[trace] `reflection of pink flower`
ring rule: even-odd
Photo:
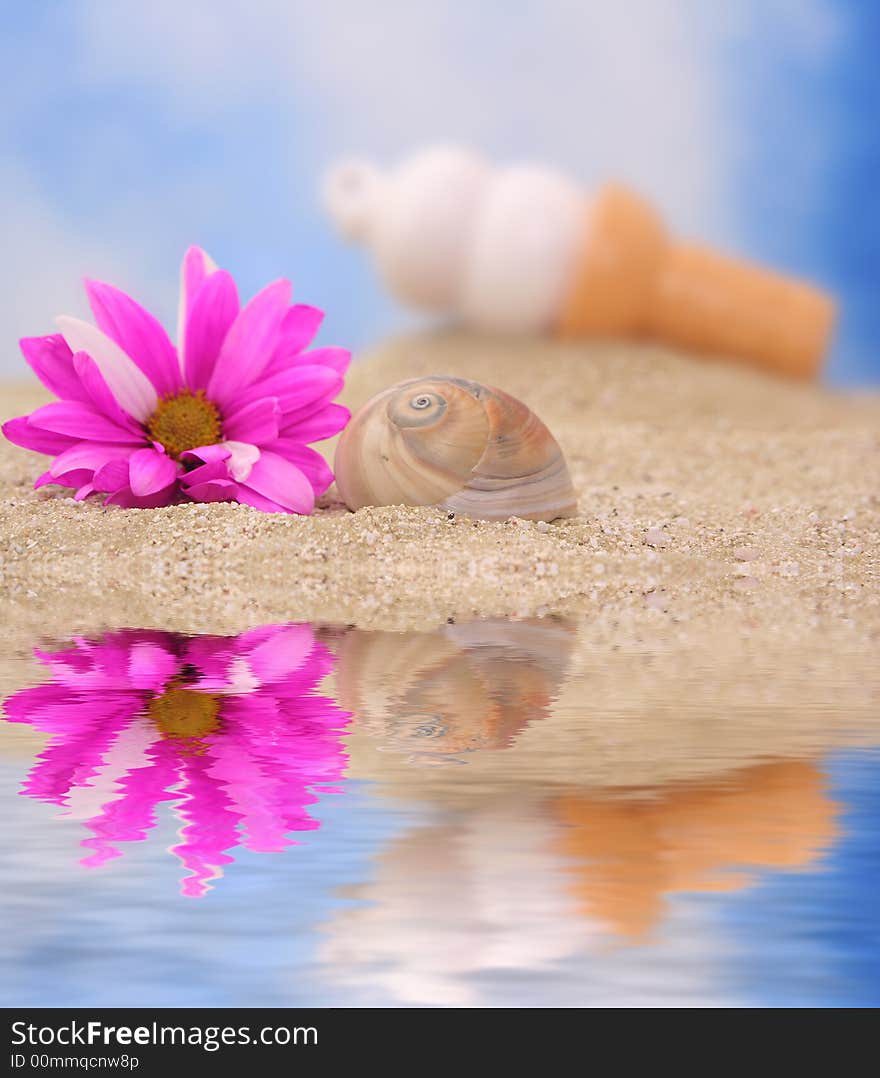
[[[55,458],[35,485],[55,484],[75,489],[77,500],[96,492],[107,494],[106,502],[128,507],[156,508],[180,501],[237,501],[265,511],[311,513],[315,497],[327,490],[334,477],[321,455],[306,444],[337,434],[350,417],[346,408],[332,402],[342,387],[350,354],[336,347],[306,351],[324,315],[314,307],[290,304],[291,282],[281,279],[263,289],[241,310],[234,280],[194,246],[183,260],[177,348],[157,319],[124,293],[107,284],[87,280],[86,289],[97,327],[70,317],[58,318],[61,334],[23,339],[20,347],[37,376],[60,399],[2,425],[9,441]]]
[[[7,719],[47,731],[51,739],[22,790],[25,795],[66,807],[66,814],[83,819],[91,834],[82,845],[92,851],[82,864],[95,867],[121,854],[117,843],[144,839],[155,824],[158,802],[173,801],[184,825],[173,851],[191,873],[182,883],[183,894],[198,898],[232,858],[226,851],[240,844],[253,851],[277,851],[292,843],[287,832],[315,829],[321,825],[305,811],[316,799],[313,789],[342,779],[346,759],[339,736],[350,714],[314,689],[332,667],[332,656],[306,625],[266,626],[233,638],[193,637],[148,630],[120,630],[96,640],[78,638],[62,650],[35,653],[53,675],[47,683],[16,693],[5,702]]]

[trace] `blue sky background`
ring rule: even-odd
[[[1,375],[24,373],[16,337],[50,330],[55,313],[83,313],[80,279],[85,274],[120,282],[173,325],[179,258],[189,242],[199,242],[236,274],[246,294],[280,274],[293,278],[299,298],[329,311],[322,339],[362,350],[411,320],[384,296],[363,253],[342,246],[322,214],[317,192],[322,171],[339,156],[367,154],[384,163],[426,143],[449,140],[469,144],[501,160],[538,159],[566,169],[589,186],[615,175],[653,195],[680,234],[698,237],[824,282],[840,295],[844,312],[828,377],[839,384],[880,383],[880,202],[878,195],[880,76],[870,45],[880,37],[880,8],[850,0],[628,0],[615,4],[575,0],[451,2],[329,0],[319,5],[286,0],[154,0],[149,4],[94,0],[5,4],[0,59],[5,84],[0,116],[0,193],[5,201],[5,257],[0,273]]]

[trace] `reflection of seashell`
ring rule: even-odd
[[[443,627],[440,631],[407,633],[347,631],[338,644],[337,686],[339,699],[357,713],[357,726],[381,737],[392,750],[415,753],[418,758],[439,758],[479,749],[508,748],[527,724],[545,717],[563,682],[573,639],[573,627],[562,621],[507,622],[491,620]]]
[[[502,391],[459,378],[437,376],[403,382],[375,396],[353,418],[339,440],[335,459],[336,480],[343,500],[353,511],[368,505],[436,505],[483,519],[504,519],[512,515],[530,519],[552,520],[577,513],[577,500],[562,452],[547,428],[524,404]]]

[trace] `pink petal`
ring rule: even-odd
[[[225,439],[257,445],[273,440],[278,437],[279,421],[281,411],[277,400],[273,398],[265,398],[249,404],[229,415],[224,421],[223,430]]]
[[[288,364],[291,358],[297,355],[310,344],[317,332],[324,318],[324,312],[313,306],[298,304],[290,307],[285,315],[281,325],[279,338],[271,364],[272,368],[282,368]]]
[[[338,394],[344,383],[343,377],[328,367],[318,365],[304,366],[293,367],[273,375],[243,390],[238,401],[240,405],[265,397],[276,397],[282,413],[293,413],[317,402],[326,403]]]
[[[30,775],[24,789],[30,796],[63,804],[74,786],[90,782],[104,769],[106,752],[120,732],[129,723],[140,704],[140,699],[133,694],[101,701],[94,698],[78,701],[56,684],[49,683],[30,690],[24,690],[5,702],[8,716],[12,721],[28,722],[40,728],[47,711],[52,719],[52,726],[60,718],[62,722],[61,736],[54,737]],[[14,704],[24,705],[18,716],[12,711]]]
[[[186,384],[192,389],[203,389],[207,387],[226,336],[239,313],[239,301],[235,283],[231,275],[224,271],[218,271],[206,279],[197,291],[184,327],[185,353],[184,369]]]
[[[233,404],[240,389],[259,379],[274,351],[281,323],[289,304],[291,289],[290,281],[280,280],[269,285],[256,295],[239,314],[226,336],[208,386],[208,396],[223,407]]]
[[[114,397],[94,360],[86,352],[77,352],[73,357],[73,366],[89,402],[105,416],[113,422],[137,435],[139,440],[143,437],[141,429],[134,419],[123,410]]]
[[[204,503],[236,501],[237,484],[231,480],[216,479],[216,480],[197,483],[185,488],[185,492],[193,501]]]
[[[130,458],[129,481],[132,493],[137,497],[147,497],[153,495],[174,483],[177,475],[178,467],[173,459],[154,449],[150,448],[137,451]]]
[[[262,683],[270,682],[281,679],[302,665],[315,645],[313,632],[308,625],[291,625],[277,632],[261,643],[247,655],[247,663]]]
[[[61,401],[51,403],[35,410],[29,418],[30,424],[44,430],[78,439],[119,443],[137,443],[145,440],[142,432],[134,432],[113,422],[91,405],[74,401]]]
[[[285,416],[280,436],[304,443],[322,440],[336,434],[345,427],[352,413],[345,407],[337,404],[327,404],[318,411],[311,414],[302,414],[295,416]]]
[[[54,334],[45,336],[21,339],[19,343],[23,355],[41,382],[60,399],[86,400],[87,397],[73,366],[73,353],[61,334]]]
[[[179,832],[182,841],[168,851],[177,856],[190,874],[181,881],[181,894],[185,897],[200,898],[210,890],[210,882],[221,874],[221,867],[234,859],[225,851],[238,845],[241,839],[237,829],[241,816],[235,812],[230,798],[223,786],[210,776],[213,754],[198,755],[193,753],[186,758],[185,781],[180,790],[182,797],[177,813],[183,826]]]
[[[124,488],[128,488],[129,482],[129,467],[128,458],[123,459],[112,459],[95,471],[92,482],[96,491],[107,493],[113,493]]]
[[[54,473],[50,470],[42,474],[33,484],[35,490],[50,484],[71,488],[76,488],[91,480],[92,474],[91,470],[73,469],[61,472]]]
[[[316,496],[324,493],[334,481],[334,474],[324,458],[318,451],[289,439],[277,439],[266,448],[280,455],[291,462],[304,474],[311,484]]]
[[[222,443],[188,451],[181,455],[185,462],[200,462],[200,465],[181,475],[181,482],[184,486],[222,479],[245,480],[253,466],[260,457],[260,450],[256,446],[236,441],[229,441]]]
[[[292,513],[290,509],[270,499],[243,485],[238,484],[235,496],[236,501],[242,504],[248,505],[261,511],[273,513]]]
[[[181,387],[181,372],[175,348],[164,329],[155,317],[125,293],[108,284],[86,280],[85,287],[98,327],[128,355],[150,380],[161,397],[175,392]]]
[[[234,479],[241,482],[246,480],[253,466],[260,459],[261,451],[257,446],[243,442],[227,441],[223,444],[230,450],[229,469],[230,473]]]
[[[65,315],[56,319],[66,341],[73,351],[86,351],[95,361],[115,398],[124,409],[137,420],[143,422],[155,411],[158,400],[156,389],[144,373],[120,347],[98,329],[80,320]]]
[[[230,479],[230,470],[227,458],[202,465],[182,474],[180,478],[181,484],[188,492],[190,487],[200,484],[217,480],[225,481]]]
[[[147,509],[163,507],[170,505],[175,501],[176,493],[176,484],[173,484],[149,496],[140,497],[134,494],[130,488],[123,488],[109,495],[105,500],[106,505],[116,504],[124,508],[134,508]]]
[[[231,450],[221,443],[217,443],[194,449],[185,451],[179,455],[186,461],[198,461],[206,463],[228,460],[231,455]]]
[[[297,467],[278,454],[270,452],[262,452],[260,458],[253,467],[243,488],[255,492],[292,511],[303,514],[311,513],[314,506],[314,492],[309,481]]]
[[[180,761],[167,742],[159,740],[149,745],[150,734],[146,725],[129,727],[130,735],[124,774],[115,776],[109,801],[104,801],[97,814],[87,821],[86,826],[95,836],[82,842],[83,847],[94,852],[80,863],[88,867],[96,867],[122,855],[117,843],[142,841],[156,825],[156,809],[161,802],[176,799],[176,795],[168,792],[180,784]],[[124,733],[117,741],[116,752],[125,741]],[[105,780],[102,785],[110,787],[110,783]]]
[[[169,650],[159,644],[148,642],[137,642],[131,648],[128,658],[128,677],[133,687],[140,690],[160,691],[174,677],[178,667],[178,660]]]
[[[304,353],[297,358],[299,363],[313,365],[323,365],[335,370],[338,374],[343,375],[347,372],[351,362],[351,354],[348,350],[337,347],[324,347]]]
[[[186,328],[197,293],[208,276],[217,271],[217,266],[206,252],[196,246],[191,246],[185,253],[181,266],[180,277],[180,290],[178,311],[177,339],[182,371],[185,368],[185,340]]]
[[[2,433],[10,442],[29,450],[50,455],[60,453],[74,445],[75,440],[71,437],[47,431],[31,425],[29,416],[13,418],[2,425]]]
[[[57,456],[50,466],[50,473],[56,476],[75,469],[85,469],[93,472],[99,470],[106,464],[114,460],[127,460],[133,451],[133,446],[83,441],[75,444]]]

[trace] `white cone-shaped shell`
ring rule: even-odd
[[[345,161],[330,171],[324,186],[325,205],[343,235],[368,247],[387,287],[401,302],[430,311],[452,315],[477,328],[505,332],[540,332],[549,326],[559,312],[584,230],[585,200],[579,188],[562,175],[543,168],[523,167],[495,170],[475,154],[449,147],[425,150],[384,174],[366,162]]]
[[[355,415],[340,438],[335,459],[336,480],[342,498],[352,511],[370,505],[437,505],[481,519],[505,519],[510,516],[549,520],[576,514],[577,501],[562,452],[547,428],[524,404],[500,390],[458,378],[438,376],[403,382],[375,396]]]

